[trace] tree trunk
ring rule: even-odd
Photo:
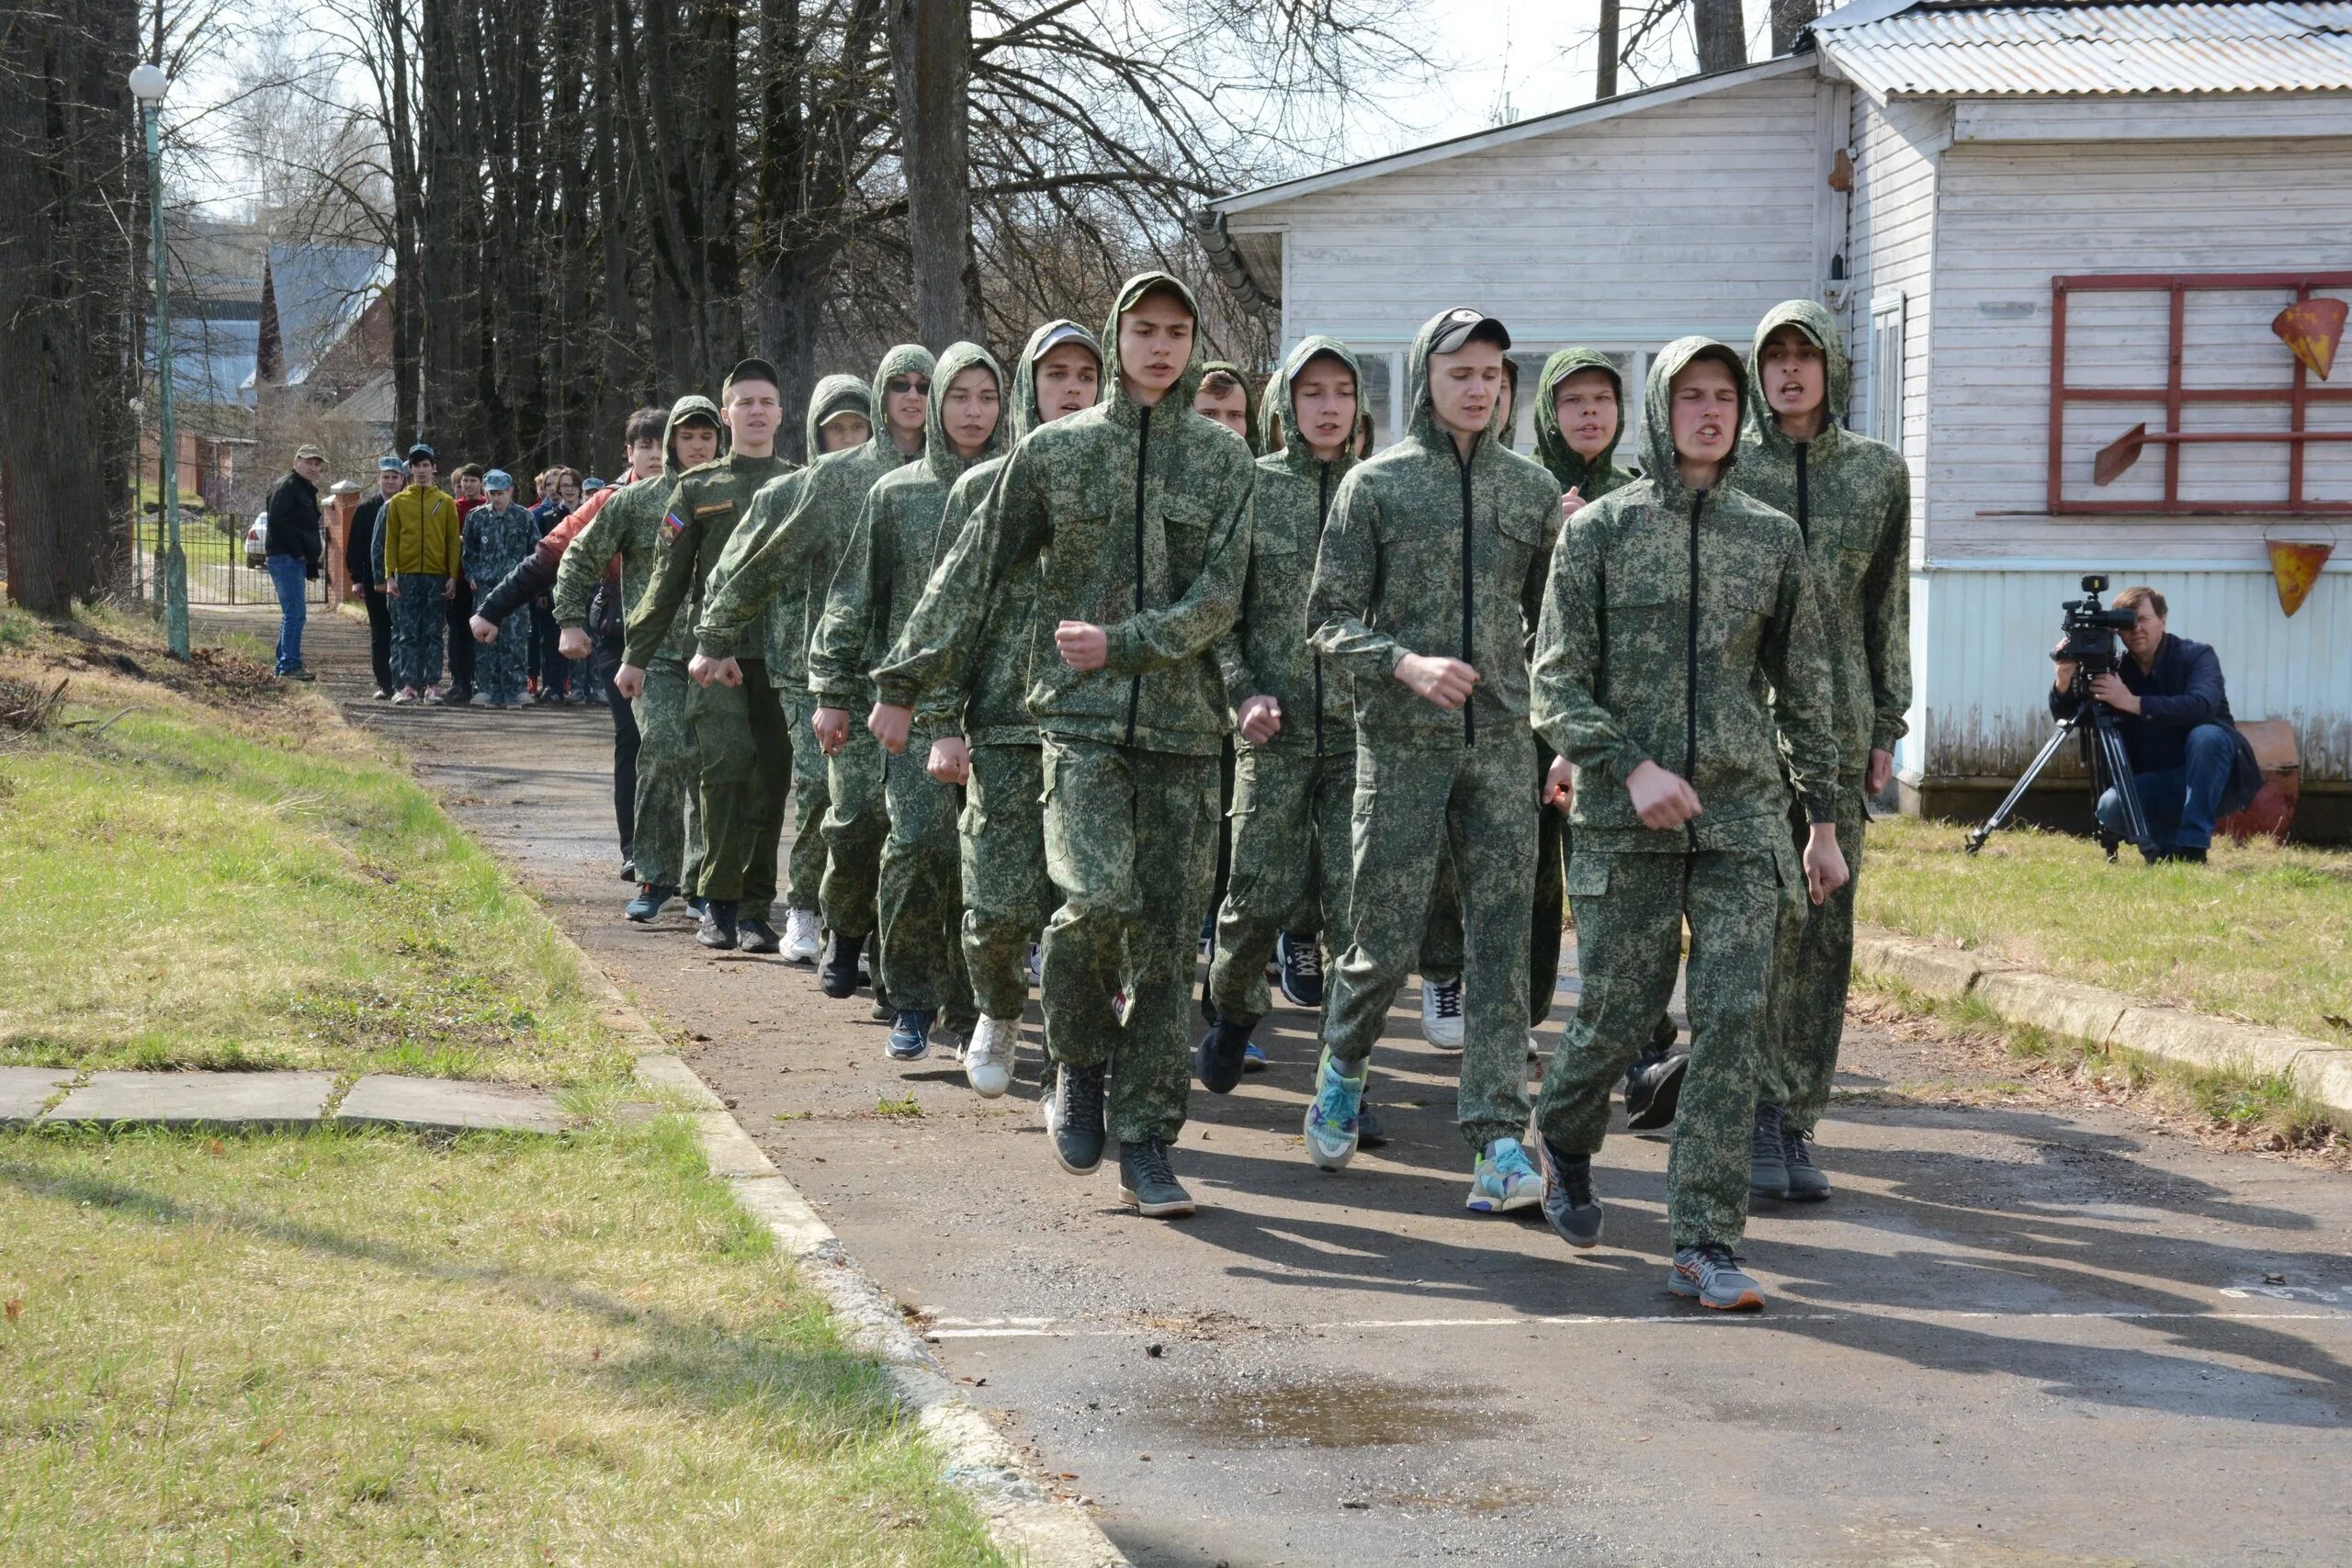
[[[1600,8],[1597,46],[1595,97],[1600,100],[1613,97],[1618,92],[1621,10],[1620,0],[1600,0]]]
[[[1745,25],[1740,0],[1690,0],[1699,69],[1702,73],[1728,70],[1746,64]]]
[[[901,162],[908,197],[908,231],[912,260],[918,338],[936,350],[958,340],[977,340],[982,332],[981,300],[971,240],[968,187],[968,93],[971,43],[969,6],[943,0],[892,0],[889,25],[899,108]]]
[[[1820,15],[1819,0],[1770,0],[1771,45],[1774,55],[1786,55],[1792,51],[1802,30]]]

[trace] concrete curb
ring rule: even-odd
[[[1895,983],[1927,997],[1948,1001],[1973,994],[2005,1020],[2205,1071],[2233,1071],[2282,1077],[2352,1128],[2352,1051],[2290,1032],[2145,1003],[2124,994],[2043,975],[2003,962],[1877,931],[1858,931],[1853,956],[1860,975]]]

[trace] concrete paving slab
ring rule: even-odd
[[[71,1082],[78,1074],[75,1069],[9,1066],[0,1068],[0,1127],[16,1127],[32,1122],[59,1087]]]
[[[43,1125],[68,1122],[158,1125],[166,1127],[287,1128],[318,1124],[334,1081],[331,1075],[315,1072],[227,1073],[160,1073],[120,1071],[97,1073],[41,1120]]]
[[[568,1121],[551,1096],[537,1091],[492,1088],[475,1083],[372,1074],[361,1077],[344,1099],[336,1118],[338,1124],[383,1126],[431,1133],[500,1130],[552,1135],[563,1132]]]

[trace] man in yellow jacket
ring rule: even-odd
[[[394,703],[441,702],[445,699],[436,687],[441,674],[445,603],[454,595],[461,567],[460,525],[454,499],[435,485],[438,463],[431,446],[419,443],[408,454],[409,484],[385,502],[378,525],[377,562],[379,581],[385,582],[392,620],[392,668],[398,684]]]

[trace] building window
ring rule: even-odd
[[[1869,364],[1871,425],[1867,434],[1901,451],[1903,445],[1904,337],[1905,296],[1899,291],[1872,297],[1871,303]]]

